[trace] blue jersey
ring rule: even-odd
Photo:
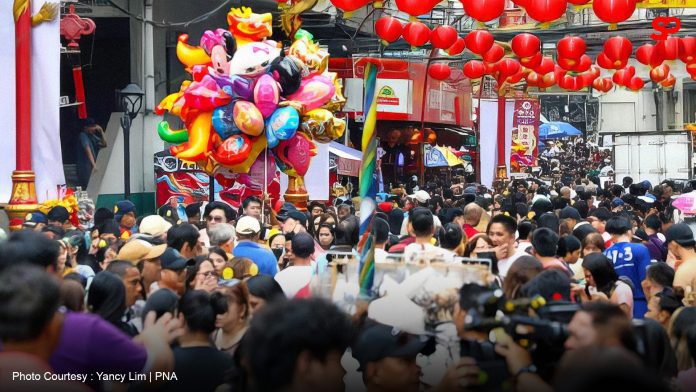
[[[645,279],[647,269],[651,262],[651,257],[649,251],[644,245],[625,242],[614,244],[603,253],[613,262],[615,270],[618,276],[623,276],[629,278],[633,283],[634,313],[634,317],[638,318],[642,318],[647,308],[645,297],[640,283]]]

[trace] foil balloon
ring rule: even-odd
[[[296,58],[303,62],[307,67],[310,73],[315,73],[322,74],[328,67],[328,62],[329,54],[318,45],[311,42],[306,37],[295,41],[290,47],[287,54]]]
[[[335,87],[331,80],[325,76],[321,75],[314,75],[302,80],[300,87],[294,94],[287,96],[287,99],[300,102],[309,110],[319,108],[328,102],[335,95]]]
[[[251,150],[251,143],[247,136],[241,134],[237,135],[234,135],[223,142],[212,154],[213,159],[219,163],[226,166],[239,164],[247,158]]]
[[[325,109],[315,109],[305,113],[302,117],[301,130],[313,136],[314,140],[321,143],[327,143],[342,136],[345,131],[345,127],[346,125],[344,120],[335,118],[331,112]]]
[[[270,74],[264,74],[258,79],[254,88],[254,101],[257,107],[263,116],[265,118],[272,114],[277,107],[280,99],[280,91],[277,83]]]
[[[184,94],[186,106],[194,108],[201,111],[211,111],[218,106],[225,105],[230,102],[231,97],[218,87],[213,78],[207,75],[199,82],[192,82],[186,90]]]
[[[251,144],[251,149],[246,159],[242,162],[236,165],[226,166],[227,169],[234,173],[248,173],[250,169],[253,164],[261,154],[268,146],[266,138],[262,136],[249,139]]]
[[[235,104],[233,103],[216,108],[213,112],[212,119],[212,124],[213,128],[222,141],[233,135],[241,133],[240,129],[235,124],[233,116],[233,111]]]
[[[305,133],[299,132],[289,139],[280,141],[278,145],[274,150],[279,160],[289,167],[289,169],[299,176],[304,176],[307,172],[312,156],[316,156],[316,147]]]
[[[266,126],[265,131],[265,136],[267,141],[268,147],[269,148],[275,148],[278,144],[280,140],[276,137],[274,132],[273,132],[269,126]]]
[[[321,107],[332,112],[341,111],[345,105],[347,101],[343,93],[343,88],[342,79],[338,78],[338,74],[334,72],[327,72],[323,75],[332,80],[335,88],[335,92],[334,95],[328,103]]]
[[[279,140],[287,140],[294,136],[300,124],[300,120],[298,112],[293,108],[288,106],[277,109],[268,119],[266,123],[266,135],[272,134]]]
[[[167,121],[161,121],[158,125],[158,136],[164,141],[168,143],[177,145],[188,141],[188,132],[186,129],[178,130],[171,130]]]
[[[265,38],[272,36],[272,13],[257,14],[253,13],[250,7],[241,7],[239,8],[232,8],[227,15],[227,21],[229,25],[229,29],[235,37],[238,47],[251,42],[261,41]]]
[[[194,162],[204,159],[208,150],[211,137],[210,131],[211,127],[211,112],[206,113],[202,113],[196,117],[188,129],[189,133],[188,141],[178,146],[174,146],[170,147],[170,152],[178,158],[185,161]]]
[[[275,158],[274,160],[272,154],[260,154],[253,163],[249,170],[248,176],[250,180],[249,182],[251,186],[257,189],[262,189],[264,186],[264,176],[266,176],[265,185],[269,185],[274,181],[276,169]]]
[[[213,78],[226,94],[227,94],[234,100],[242,99],[243,100],[252,100],[254,89],[253,81],[236,75],[232,75],[227,77],[216,78],[214,75]]]
[[[215,31],[209,30],[205,31],[201,39],[200,45],[210,56],[212,65],[208,67],[208,71],[211,75],[220,76],[225,76],[229,75],[229,63],[237,49],[236,41],[230,32],[224,29],[216,29]]]
[[[270,72],[273,76],[275,80],[279,83],[282,94],[285,96],[292,94],[299,89],[302,81],[303,67],[306,68],[299,59],[296,59],[291,56],[284,57],[279,57],[273,60],[270,67]]]
[[[258,136],[262,134],[264,129],[264,125],[263,116],[257,107],[253,103],[246,101],[236,101],[233,110],[233,119],[235,124],[240,131],[251,136]]]
[[[242,76],[249,78],[254,78],[267,72],[273,60],[280,55],[280,49],[276,46],[265,41],[263,42],[253,42],[239,48],[230,62],[230,74]]]
[[[177,57],[181,63],[185,65],[187,70],[189,70],[195,65],[211,63],[210,57],[203,48],[189,45],[188,42],[189,37],[186,33],[179,36],[176,48]]]

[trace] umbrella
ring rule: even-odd
[[[438,146],[433,147],[429,146],[426,146],[425,161],[425,167],[448,167],[459,165],[463,162],[453,153],[447,148],[442,147]]]
[[[539,139],[554,139],[573,136],[582,136],[582,132],[569,123],[563,122],[550,122],[541,124],[539,128]]]
[[[692,192],[673,197],[672,207],[673,206],[683,213],[686,214],[696,214],[696,191],[692,191]]]

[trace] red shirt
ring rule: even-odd
[[[469,239],[473,237],[474,235],[479,234],[479,233],[480,232],[470,225],[466,224],[463,225],[463,230],[467,237],[467,239]]]

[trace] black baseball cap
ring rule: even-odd
[[[589,215],[595,217],[599,220],[605,222],[609,220],[613,215],[607,208],[603,207],[600,207],[596,209]]]
[[[289,202],[284,202],[276,215],[277,219],[282,222],[283,221],[287,218],[289,212],[293,211],[297,211],[297,209],[293,204]]]
[[[167,269],[175,271],[181,271],[187,267],[195,265],[195,259],[187,259],[181,256],[181,255],[176,249],[172,248],[167,248],[164,252],[160,257],[161,265],[162,269]]]
[[[48,212],[47,217],[48,221],[53,221],[64,222],[70,219],[70,214],[66,208],[62,206],[55,206]]]
[[[399,358],[414,358],[420,353],[425,353],[429,345],[427,338],[401,331],[397,328],[387,325],[368,320],[352,347],[352,355],[359,362],[360,366],[358,370],[363,371],[368,363],[378,361],[384,358],[392,357]]]
[[[694,238],[694,234],[689,225],[685,223],[678,223],[680,224],[675,224],[670,227],[665,234],[666,238],[666,243],[674,241],[679,245],[685,247],[691,247],[696,246],[696,239]]]
[[[303,213],[297,210],[295,210],[287,213],[287,215],[283,216],[277,216],[278,220],[282,222],[289,218],[291,218],[299,222],[300,222],[301,225],[306,226],[307,220],[307,216]]]
[[[560,219],[573,219],[577,221],[579,221],[583,220],[580,214],[576,208],[569,206],[567,206],[561,210],[560,215]]]

